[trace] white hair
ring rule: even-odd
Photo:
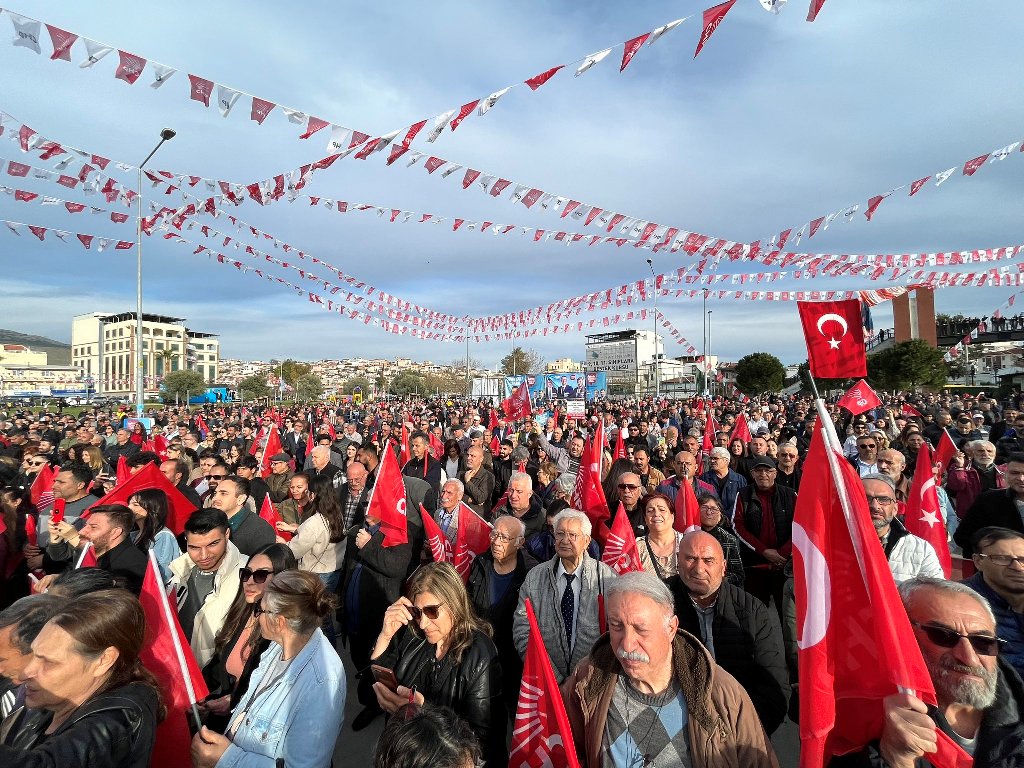
[[[460,495],[464,494],[465,490],[465,486],[463,482],[456,478],[449,478],[443,485],[442,487],[451,484],[456,486]]]
[[[665,610],[667,621],[671,621],[675,611],[675,605],[672,593],[662,580],[649,571],[636,571],[621,575],[607,582],[604,587],[606,599],[610,601],[615,595],[624,594],[634,594],[649,598]]]
[[[562,521],[569,520],[576,520],[580,522],[582,532],[589,537],[592,535],[592,525],[590,520],[585,513],[578,509],[567,508],[558,513],[553,519],[552,524],[552,528],[557,531],[558,527]]]
[[[730,458],[729,452],[725,447],[717,446],[712,448],[709,455],[719,458]]]
[[[522,472],[515,472],[510,475],[509,486],[514,481],[525,480],[530,483],[531,490],[532,488],[532,479],[528,473]]]
[[[522,520],[515,516],[516,515],[499,515],[494,522],[496,527],[498,521],[504,520],[502,521],[510,522],[517,531],[516,535],[512,538],[525,538],[526,531],[526,527]]]
[[[923,589],[931,589],[949,594],[960,595],[966,595],[976,600],[995,628],[996,620],[992,609],[988,601],[980,594],[968,585],[958,582],[950,581],[943,579],[927,577],[913,577],[898,584],[898,590],[904,606],[909,613],[914,596],[919,591]]]

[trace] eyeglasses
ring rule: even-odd
[[[257,584],[262,584],[266,582],[269,577],[276,572],[270,569],[261,569],[253,570],[243,566],[239,571],[240,581],[243,583],[250,580]]]
[[[568,540],[574,542],[580,538],[582,534],[575,532],[568,532],[559,530],[555,532],[554,536],[556,540]]]
[[[885,496],[867,495],[866,499],[869,504],[873,501],[883,506],[887,506],[897,503],[896,499],[890,496]]]
[[[204,475],[204,478],[208,480],[215,479],[224,479],[228,476],[226,475]]]
[[[631,484],[621,483],[616,486],[620,490],[633,490],[631,491],[639,490],[641,486],[637,484]]]
[[[700,511],[705,512],[719,512],[722,510],[715,504],[707,504],[699,506]]]
[[[877,447],[875,443],[869,443],[871,444],[864,443],[866,444],[861,444],[857,445],[858,449],[870,449],[875,448]]]
[[[423,615],[429,620],[433,621],[438,619],[440,614],[440,609],[443,603],[419,607],[414,606],[406,606],[411,615],[413,622],[418,623]]]
[[[497,541],[504,544],[509,542],[513,540],[517,540],[521,537],[510,537],[505,534],[494,531],[490,531],[489,537],[491,541]]]
[[[1015,557],[1008,555],[995,555],[977,554],[977,557],[988,559],[995,565],[1002,567],[1009,567],[1015,563],[1018,565],[1024,566],[1024,556]]]
[[[257,618],[264,614],[272,614],[277,612],[265,608],[262,604],[262,600],[258,603],[256,603],[253,609],[253,615]]]
[[[930,642],[942,648],[954,648],[963,639],[967,639],[973,648],[979,655],[992,656],[996,655],[1000,647],[1006,643],[1003,639],[989,635],[981,634],[962,634],[950,628],[939,625],[911,622],[912,625],[924,631]]]
[[[43,460],[41,461],[37,461],[25,462],[30,466],[41,466],[49,462],[45,461],[47,460]]]

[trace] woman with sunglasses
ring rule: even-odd
[[[198,705],[208,728],[220,733],[227,727],[227,717],[231,709],[247,691],[250,677],[270,643],[261,633],[255,613],[271,576],[282,571],[297,568],[297,561],[287,545],[276,543],[259,548],[239,572],[240,584],[221,629],[216,635],[214,655],[202,671],[211,694]]]
[[[194,768],[213,768],[217,766],[329,766],[343,719],[346,693],[346,675],[340,659],[319,628],[323,618],[334,610],[336,601],[317,576],[290,568],[274,575],[267,583],[261,601],[254,610],[260,632],[270,643],[250,679],[248,689],[231,712],[225,734],[221,735],[205,727],[193,739],[191,753]]]
[[[387,609],[382,630],[371,653],[372,663],[392,670],[399,684],[393,692],[383,681],[373,685],[380,707],[392,714],[407,703],[442,705],[450,708],[468,724],[480,740],[487,768],[498,768],[507,765],[508,755],[505,745],[506,710],[501,691],[501,669],[490,626],[475,615],[461,577],[450,563],[431,563],[419,569],[409,581],[407,593]]]

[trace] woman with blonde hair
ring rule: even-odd
[[[464,719],[480,740],[487,767],[498,768],[507,764],[508,756],[505,746],[506,711],[501,689],[501,670],[490,626],[474,614],[462,577],[450,563],[431,563],[419,569],[408,582],[407,593],[386,610],[382,630],[371,653],[373,664],[393,671],[398,687],[390,688],[386,680],[373,685],[381,708],[392,714],[410,702],[447,706]]]

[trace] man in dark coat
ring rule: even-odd
[[[435,495],[439,495],[443,472],[441,464],[430,453],[429,437],[423,432],[417,431],[412,433],[409,442],[409,448],[412,456],[402,469],[403,475],[419,478],[429,483]]]
[[[722,548],[716,537],[704,532],[692,532],[683,537],[678,550],[679,574],[668,583],[675,599],[675,609],[681,628],[699,638],[714,657],[717,664],[733,675],[748,694],[767,733],[773,733],[786,717],[790,692],[788,669],[785,660],[781,628],[761,601],[725,580],[726,565]]]
[[[987,491],[978,495],[973,503],[963,516],[958,527],[953,536],[954,542],[962,548],[964,557],[973,556],[973,541],[976,533],[982,528],[993,526],[1024,533],[1024,521],[1018,508],[1018,504],[1024,503],[1024,453],[1012,453],[1003,473],[1007,488]]]

